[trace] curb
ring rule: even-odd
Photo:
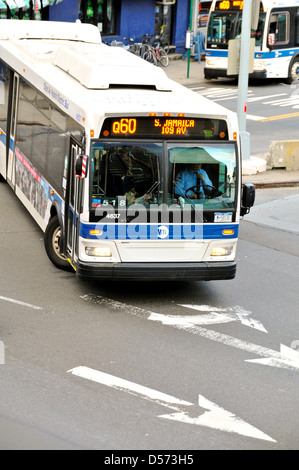
[[[287,187],[294,187],[299,186],[299,180],[287,181],[288,180],[284,181],[261,181],[257,182],[252,181],[256,189],[267,188]]]

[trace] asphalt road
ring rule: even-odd
[[[189,450],[193,452],[205,449],[298,449],[298,383],[299,363],[296,349],[299,341],[298,314],[298,254],[290,251],[290,239],[298,243],[298,235],[246,220],[242,223],[237,255],[238,268],[236,280],[223,282],[163,283],[95,283],[78,281],[73,274],[59,271],[47,260],[43,245],[43,235],[6,184],[0,184],[0,241],[1,245],[0,306],[0,343],[4,348],[0,370],[0,449],[101,449],[108,453],[112,450]],[[258,191],[257,208],[276,200],[278,195]],[[294,195],[290,188],[279,194],[279,201]]]

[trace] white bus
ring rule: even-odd
[[[255,39],[255,46],[253,72],[249,77],[260,79],[281,79],[290,84],[295,80],[299,80],[299,0],[286,0],[278,1],[262,0],[259,7],[260,12],[257,26],[257,30],[252,30],[251,36]],[[206,79],[231,76],[227,74],[228,62],[228,52],[229,42],[239,37],[241,33],[242,15],[244,1],[214,0],[211,6],[206,39],[206,59],[204,73]]]
[[[236,272],[235,257],[240,217],[248,212],[254,201],[254,185],[241,185],[241,159],[237,121],[235,114],[168,79],[162,70],[123,50],[102,44],[100,34],[95,26],[77,23],[41,22],[0,20],[0,172],[45,233],[45,247],[50,260],[60,269],[72,268],[80,279],[146,280],[171,279],[208,280],[233,279]],[[189,179],[190,187],[183,187],[183,171],[191,172],[194,181]],[[203,167],[193,172],[190,167],[195,164]]]

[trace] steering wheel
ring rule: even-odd
[[[189,188],[185,191],[185,196],[190,198],[187,193],[191,190],[191,191],[197,195],[198,199],[202,198],[202,193],[201,188],[203,189],[204,193],[207,198],[212,198],[216,196],[218,192],[216,188],[214,186],[210,185],[203,185],[202,187],[198,184]]]

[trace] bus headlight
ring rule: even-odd
[[[85,247],[85,252],[88,256],[97,257],[111,257],[112,255],[111,249],[109,247],[103,246],[91,247],[93,246],[87,246],[89,247]]]
[[[212,250],[210,254],[210,256],[227,256],[231,255],[231,254],[233,250],[233,246],[228,246],[224,247],[217,247]]]

